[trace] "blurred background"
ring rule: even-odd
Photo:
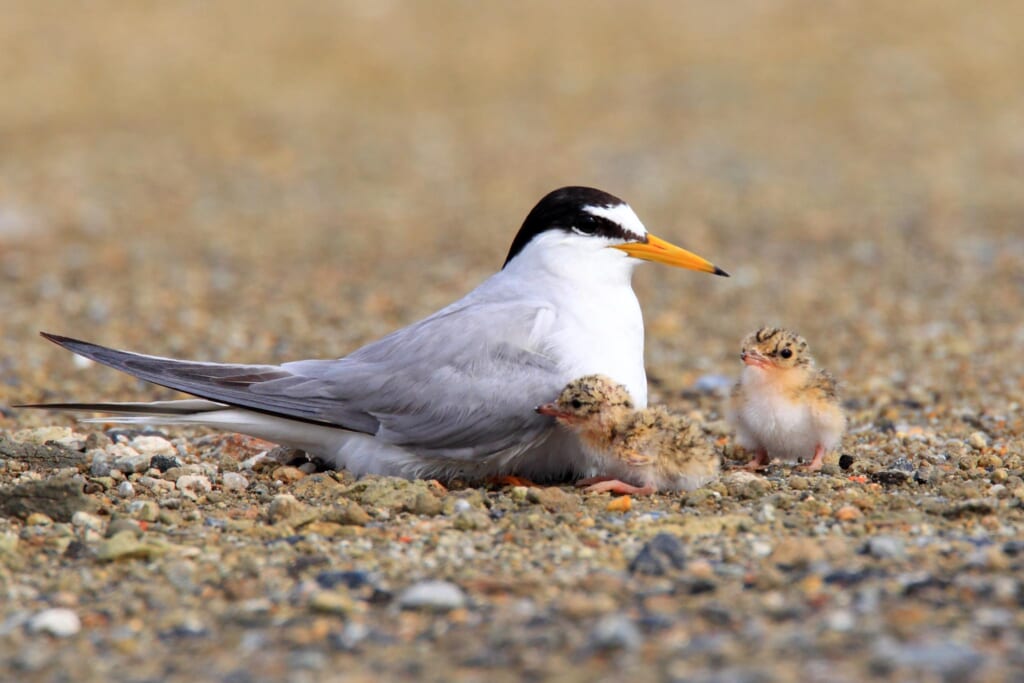
[[[85,368],[35,335],[42,329],[152,353],[212,360],[267,361],[339,356],[460,296],[498,268],[522,219],[543,193],[566,184],[595,185],[628,200],[652,232],[700,253],[732,273],[731,280],[648,265],[635,278],[648,326],[648,362],[656,397],[670,398],[706,373],[736,374],[739,338],[763,322],[789,325],[807,336],[820,359],[864,402],[922,393],[1000,410],[1023,398],[1020,352],[1024,330],[1024,6],[1014,1],[835,2],[742,0],[737,2],[250,2],[4,3],[0,37],[0,407],[24,400],[162,395],[114,372]],[[56,419],[7,411],[6,424]]]

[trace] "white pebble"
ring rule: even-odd
[[[104,527],[104,522],[100,517],[83,511],[76,511],[73,515],[71,519],[72,526],[77,528],[88,529],[96,531],[102,531]]]
[[[248,487],[249,483],[247,478],[238,472],[230,472],[224,472],[222,476],[222,485],[225,491],[243,491]]]
[[[183,492],[200,493],[206,493],[212,491],[212,486],[209,478],[203,475],[184,475],[179,477],[176,483],[177,489]]]
[[[130,446],[140,453],[145,454],[150,456],[161,455],[172,457],[177,454],[176,450],[172,444],[166,439],[162,437],[153,435],[144,435],[135,437],[130,443]]]
[[[466,597],[462,590],[455,584],[444,581],[424,581],[408,587],[398,598],[398,603],[402,608],[411,609],[422,609],[442,611],[456,609],[465,605]]]
[[[135,493],[133,484],[129,481],[126,480],[121,482],[117,487],[117,491],[120,496],[124,498],[133,497]]]
[[[36,614],[29,620],[28,627],[32,633],[46,633],[58,637],[69,637],[79,632],[81,628],[81,620],[75,612],[66,608],[50,608]]]

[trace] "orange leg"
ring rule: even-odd
[[[799,466],[798,469],[814,472],[819,471],[822,469],[824,454],[825,456],[825,451],[822,445],[818,444],[811,462],[804,465]]]
[[[621,494],[648,495],[655,493],[656,489],[653,485],[647,485],[643,487],[638,487],[616,479],[606,479],[589,485],[585,488],[585,492],[592,493],[600,493],[607,492]]]
[[[767,468],[769,464],[769,458],[766,449],[758,449],[755,453],[754,458],[744,465],[734,466],[733,469],[736,469],[756,472]]]

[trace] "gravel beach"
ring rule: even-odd
[[[613,681],[1013,681],[1024,677],[1024,110],[1024,28],[1017,3],[558,3],[442,3],[13,4],[0,24],[0,368],[0,679],[24,681]],[[817,361],[839,379],[850,430],[819,474],[774,464],[764,475],[726,469],[719,481],[693,492],[635,498],[581,493],[572,486],[477,486],[321,472],[298,454],[252,438],[195,429],[135,429],[11,407],[29,401],[174,399],[176,394],[75,358],[37,336],[43,330],[158,355],[217,361],[272,362],[343,355],[456,299],[498,268],[524,215],[544,193],[567,183],[594,185],[627,199],[651,231],[714,261],[732,274],[728,280],[654,265],[639,269],[634,284],[645,313],[650,399],[697,420],[728,464],[742,461],[723,413],[743,337],[764,323],[790,327],[806,337]]]

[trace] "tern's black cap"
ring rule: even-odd
[[[527,216],[511,246],[503,267],[509,263],[536,236],[550,230],[576,231],[582,233],[626,240],[643,238],[625,230],[616,222],[583,210],[584,207],[601,207],[608,208],[626,204],[623,200],[611,194],[595,188],[576,186],[569,186],[552,191],[540,200]]]

